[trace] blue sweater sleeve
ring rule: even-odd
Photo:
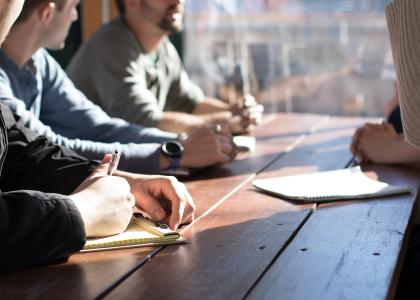
[[[97,106],[93,104],[80,92],[75,88],[64,72],[48,54],[42,53],[35,55],[40,73],[38,72],[42,100],[40,110],[40,119],[33,113],[38,109],[28,110],[24,100],[17,97],[17,90],[23,88],[11,70],[0,69],[0,99],[9,105],[15,114],[21,118],[25,125],[41,135],[47,136],[52,142],[69,148],[90,159],[102,159],[104,154],[113,152],[115,148],[120,148],[121,154],[120,169],[133,172],[150,173],[157,173],[159,169],[159,143],[177,138],[174,134],[163,132],[157,129],[145,128],[131,124],[119,119],[110,118]]]
[[[40,70],[43,82],[41,116],[41,120],[47,124],[52,124],[55,132],[71,138],[79,138],[87,140],[92,140],[100,142],[141,143],[160,143],[166,140],[175,138],[173,134],[152,128],[145,128],[138,125],[132,124],[120,119],[110,117],[99,107],[86,98],[84,94],[76,88],[59,65],[44,49],[43,54],[38,56]]]

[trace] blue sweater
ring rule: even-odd
[[[84,94],[76,88],[56,61],[43,49],[39,49],[32,58],[23,68],[18,68],[0,49],[0,99],[10,106],[14,113],[22,119],[25,125],[37,133],[46,136],[54,143],[65,146],[90,159],[102,159],[104,154],[113,152],[115,148],[119,148],[121,152],[120,169],[134,172],[155,173],[159,172],[159,144],[167,140],[172,140],[176,138],[175,134],[164,132],[154,128],[146,128],[129,123],[121,119],[111,118],[99,107],[86,98]]]

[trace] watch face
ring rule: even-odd
[[[183,151],[183,147],[179,142],[175,141],[168,141],[170,142],[165,142],[162,146],[162,150],[164,154],[172,158],[177,158],[181,157]]]

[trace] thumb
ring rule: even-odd
[[[105,155],[102,160],[101,164],[109,163],[111,161],[112,157],[112,155],[110,154],[105,154]]]
[[[94,175],[106,175],[108,171],[109,166],[112,156],[111,154],[105,154],[101,162],[96,168],[94,172]]]

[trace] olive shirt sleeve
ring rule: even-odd
[[[193,82],[186,71],[180,58],[174,46],[168,41],[164,44],[167,60],[167,64],[174,64],[176,72],[171,83],[171,87],[168,93],[165,110],[170,111],[178,111],[191,113],[197,105],[204,100],[204,94],[200,87]]]
[[[96,162],[89,161],[66,149],[52,144],[44,137],[38,136],[27,128],[22,126],[22,122],[16,122],[9,108],[0,103],[1,114],[4,120],[1,125],[1,153],[2,165],[0,181],[0,271],[11,271],[21,268],[49,262],[65,258],[81,249],[85,242],[84,224],[79,212],[70,198],[66,196],[72,192],[97,166]]]
[[[416,0],[394,0],[386,9],[387,22],[397,78],[398,91],[405,137],[409,142],[420,149],[420,68],[420,24],[419,20],[420,12],[420,1]]]

